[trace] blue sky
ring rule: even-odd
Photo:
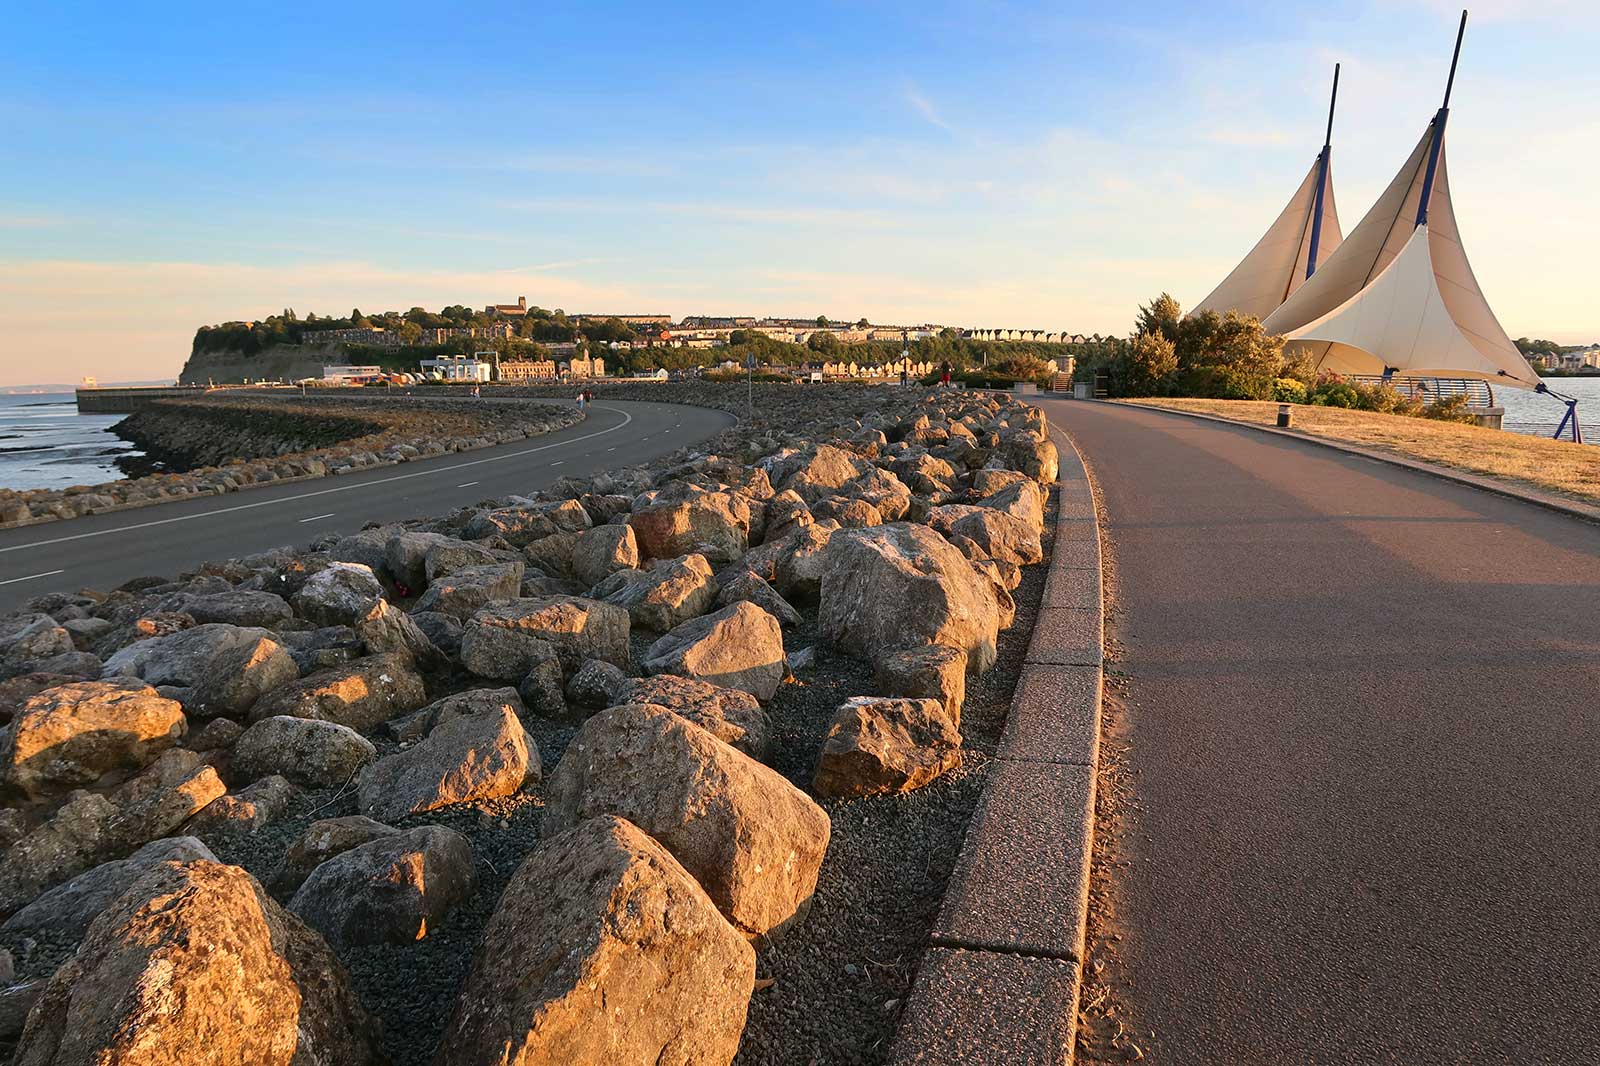
[[[1383,0],[1332,13],[1322,4],[1033,5],[964,3],[580,5],[294,4],[15,5],[0,36],[0,113],[10,160],[0,171],[0,382],[158,377],[179,369],[195,325],[294,308],[327,313],[515,299],[580,311],[798,314],[1124,333],[1137,303],[1165,289],[1190,304],[1202,297],[1272,220],[1318,150],[1332,62],[1345,62],[1333,171],[1347,230],[1405,157],[1439,100],[1458,8],[1442,2]],[[1599,16],[1585,3],[1500,1],[1474,9],[1449,129],[1452,182],[1468,254],[1509,332],[1600,340],[1592,258],[1600,227],[1589,193],[1600,158]]]

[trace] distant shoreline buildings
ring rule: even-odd
[[[797,318],[691,315],[676,321],[670,314],[605,314],[585,313],[566,316],[579,330],[588,324],[620,323],[635,333],[635,340],[603,342],[610,348],[664,347],[709,348],[727,345],[734,332],[748,331],[787,343],[806,344],[817,334],[827,334],[846,345],[877,341],[910,341],[950,335],[969,340],[1001,342],[1082,343],[1086,336],[1059,331],[1019,328],[964,328],[936,324],[898,325]],[[527,297],[519,297],[515,304],[487,304],[483,313],[509,321],[483,326],[425,328],[411,340],[383,327],[301,329],[302,344],[352,344],[383,348],[433,346],[459,339],[494,341],[518,339],[519,332],[513,320],[529,316]],[[561,344],[544,343],[558,355]]]

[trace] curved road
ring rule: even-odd
[[[1108,404],[1045,401],[1049,415],[1072,435],[1100,484],[1118,577],[1117,630],[1129,683],[1124,720],[1134,799],[1111,886],[1122,941],[1123,1018],[1155,1064],[1594,1063],[1600,1055],[1600,527],[1481,491],[1276,436]]]
[[[660,403],[609,401],[596,403],[584,423],[554,433],[501,446],[327,478],[297,482],[0,532],[0,611],[43,593],[88,587],[108,589],[139,575],[172,575],[206,561],[235,557],[279,546],[303,544],[327,532],[355,532],[369,521],[388,521],[436,515],[492,497],[531,492],[567,474],[579,475],[645,462],[702,439],[734,423],[732,416],[713,410]]]

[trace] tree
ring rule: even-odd
[[[820,328],[825,328],[829,326],[829,319],[825,316],[819,315],[815,321],[816,326]]]
[[[821,354],[837,354],[842,347],[842,343],[835,333],[819,330],[810,334],[807,341],[807,347],[813,352]]]
[[[864,329],[870,325],[868,318],[862,317],[856,322],[857,328]]]
[[[1140,333],[1120,359],[1112,363],[1112,387],[1119,396],[1150,396],[1164,390],[1168,379],[1177,371],[1178,361],[1173,341],[1157,333]]]
[[[1159,335],[1175,343],[1179,340],[1179,325],[1182,319],[1181,305],[1169,294],[1164,293],[1147,305],[1141,305],[1136,321],[1136,334],[1146,334]]]

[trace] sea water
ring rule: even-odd
[[[1495,403],[1505,409],[1503,428],[1512,432],[1550,437],[1567,411],[1566,405],[1551,396],[1497,385],[1494,389]],[[1577,377],[1552,377],[1543,379],[1545,385],[1553,391],[1579,400],[1577,412],[1588,443],[1600,444],[1600,375]],[[1562,436],[1569,437],[1569,431]]]
[[[0,395],[0,487],[13,489],[60,488],[75,485],[94,485],[124,476],[114,460],[140,454],[136,446],[113,435],[109,429],[127,415],[118,414],[79,414],[73,393]]]

